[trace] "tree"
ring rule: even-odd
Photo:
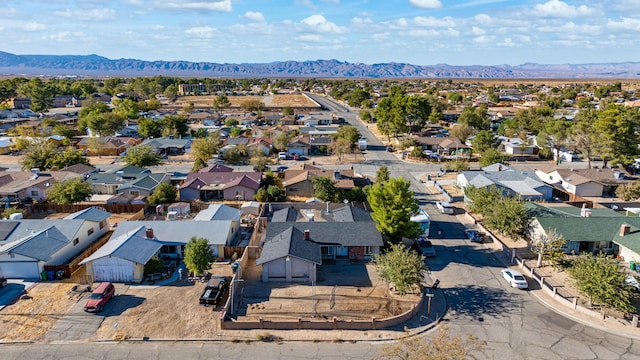
[[[103,102],[97,100],[96,98],[91,97],[84,101],[82,107],[79,112],[79,117],[77,126],[79,131],[85,133],[86,129],[90,128],[89,124],[92,119],[106,113],[108,113],[110,110],[107,104]]]
[[[480,162],[481,166],[488,166],[496,163],[500,163],[504,164],[509,160],[509,155],[497,149],[493,148],[489,148],[480,154]]]
[[[636,130],[640,124],[640,110],[635,108],[617,105],[609,105],[605,109],[598,112],[598,117],[593,126],[594,133],[596,134],[594,146],[594,152],[606,161],[609,160],[614,164],[630,165],[638,153]]]
[[[183,116],[178,116],[170,115],[165,117],[160,121],[162,128],[162,136],[168,136],[172,135],[177,138],[179,137],[186,136],[189,132],[189,127],[187,119]]]
[[[177,196],[177,192],[174,186],[169,183],[161,183],[156,187],[154,191],[147,199],[149,204],[164,204],[171,203],[175,201]]]
[[[64,152],[57,152],[50,162],[51,166],[55,166],[60,169],[77,164],[81,164],[90,165],[89,161],[83,154],[81,150],[72,147],[68,147]]]
[[[205,138],[197,138],[192,141],[191,148],[191,154],[195,161],[198,161],[204,164],[206,164],[211,157],[218,152],[221,144],[220,138],[217,131]]]
[[[524,233],[528,220],[528,216],[523,204],[516,199],[511,197],[502,197],[501,201],[497,202],[494,206],[490,214],[489,213],[482,222],[489,228],[516,239],[520,238]]]
[[[576,117],[577,121],[570,129],[567,142],[573,144],[575,148],[581,152],[587,158],[588,168],[591,168],[591,161],[593,149],[593,144],[597,142],[597,134],[595,133],[594,124],[597,117],[597,111],[590,109],[581,110]]]
[[[274,185],[269,185],[266,190],[268,197],[268,201],[279,202],[283,201],[287,198],[286,197],[284,190]]]
[[[28,170],[34,168],[45,170],[51,169],[53,160],[58,154],[57,146],[52,143],[43,141],[34,142],[28,143],[25,148],[25,154],[21,163],[22,165],[22,170]]]
[[[185,264],[189,272],[198,275],[209,269],[211,265],[215,260],[212,254],[208,239],[204,238],[200,238],[196,239],[194,235],[185,246],[184,259]]]
[[[456,160],[446,162],[444,168],[448,171],[452,171],[456,172],[467,171],[470,169],[470,165],[463,159],[454,159]]]
[[[115,107],[113,112],[123,119],[134,119],[138,118],[138,114],[139,110],[137,103],[131,98],[119,99],[117,98],[112,101],[112,103]]]
[[[139,145],[128,149],[127,153],[123,160],[127,165],[140,167],[155,166],[160,165],[162,162],[160,155],[149,145]]]
[[[289,116],[294,115],[294,109],[290,106],[284,106],[282,110],[282,115],[285,116]]]
[[[636,310],[631,304],[630,300],[631,296],[629,289],[624,283],[625,276],[616,260],[601,253],[594,257],[591,253],[585,253],[573,260],[571,266],[568,271],[574,280],[579,291],[588,297],[590,304],[595,303],[605,305],[627,313],[634,313]]]
[[[53,107],[55,95],[55,87],[49,82],[44,82],[38,78],[34,78],[20,87],[20,92],[31,99],[31,110],[35,112],[45,112]]]
[[[86,200],[88,198],[94,193],[91,185],[83,180],[81,177],[75,177],[59,182],[55,182],[47,194],[47,199],[52,202],[59,204],[70,204]]]
[[[277,151],[285,151],[289,143],[290,139],[289,135],[285,132],[281,132],[275,136],[273,140],[273,148]]]
[[[371,216],[376,223],[376,228],[384,235],[389,237],[392,242],[396,243],[400,242],[403,237],[408,238],[417,238],[423,232],[419,224],[410,220],[411,217],[417,215],[419,211],[419,206],[413,192],[409,190],[410,182],[403,178],[390,178],[388,181],[374,184],[369,190],[368,201],[372,210]]]
[[[250,159],[250,164],[254,166],[253,167],[255,171],[259,171],[261,172],[266,171],[269,160],[262,150],[258,149],[256,149],[256,150],[252,152],[252,155]]]
[[[414,284],[419,284],[426,270],[424,259],[414,251],[407,248],[401,243],[393,244],[384,254],[374,254],[372,260],[376,267],[377,272],[385,281],[394,285],[397,293],[401,295],[405,294],[411,289]]]
[[[495,136],[492,131],[488,130],[480,130],[476,135],[471,141],[473,150],[476,153],[482,153],[487,150],[493,147],[495,142]]]
[[[554,267],[558,265],[560,259],[564,256],[564,252],[562,248],[567,241],[554,229],[548,229],[546,234],[540,234],[532,239],[532,242],[534,249],[538,256],[537,261],[537,267],[541,267],[543,260],[548,259]]]
[[[361,137],[361,135],[355,126],[347,125],[345,126],[340,126],[334,136],[334,139],[346,139],[353,148]]]
[[[219,114],[222,109],[225,109],[231,107],[231,103],[226,95],[219,95],[214,99],[213,103],[213,107],[215,111]]]
[[[17,95],[17,93],[13,87],[10,83],[4,80],[0,82],[0,104],[4,104]]]
[[[625,184],[619,186],[616,190],[616,196],[624,201],[629,201],[634,200],[640,198],[640,182],[637,181]]]
[[[154,138],[162,136],[162,125],[160,122],[150,118],[143,118],[138,120],[138,133],[144,138]]]
[[[382,165],[384,166],[380,166],[376,172],[375,183],[383,183],[390,179],[390,174],[388,168],[389,167]]]
[[[486,341],[481,341],[476,337],[469,334],[465,337],[459,335],[451,336],[448,326],[441,326],[435,335],[428,337],[416,336],[406,337],[397,342],[383,345],[381,353],[374,359],[381,360],[455,360],[463,360],[474,358],[471,354],[480,350],[486,345]]]
[[[259,99],[251,99],[244,101],[240,106],[241,109],[246,111],[255,112],[259,113],[265,109],[266,105]]]
[[[450,136],[458,138],[463,143],[474,133],[474,129],[471,127],[467,125],[463,124],[458,124],[457,126],[453,126],[451,129]]]
[[[335,201],[336,195],[338,194],[338,190],[335,185],[332,179],[328,177],[320,176],[311,178],[313,185],[314,193],[314,197],[322,201]]]
[[[338,161],[342,161],[342,157],[343,155],[351,152],[352,146],[348,139],[344,138],[337,138],[332,141],[329,146],[333,154],[337,155]]]

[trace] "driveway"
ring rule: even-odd
[[[76,302],[63,317],[58,320],[45,336],[45,340],[52,342],[60,341],[81,340],[86,340],[95,336],[98,329],[106,317],[122,311],[120,310],[127,307],[127,301],[130,297],[123,295],[118,295],[126,292],[128,286],[121,284],[115,284],[116,288],[116,296],[108,302],[104,310],[100,313],[88,313],[84,311],[84,305],[90,293],[86,292],[77,298]]]

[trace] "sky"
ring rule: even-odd
[[[327,59],[368,64],[391,62],[421,65],[487,65],[535,63],[546,64],[572,64],[640,61],[640,0],[271,0],[0,0],[0,50],[14,54],[81,55],[95,54],[112,59],[127,58],[131,59],[225,63],[263,63],[292,60],[299,61]]]

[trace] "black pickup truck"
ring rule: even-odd
[[[226,277],[212,277],[207,283],[203,292],[200,298],[199,303],[206,306],[216,306],[221,298],[225,289],[227,288],[228,284]]]

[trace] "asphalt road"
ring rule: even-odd
[[[365,173],[374,172],[380,164],[388,166],[392,176],[402,176],[410,180],[424,208],[432,215],[432,239],[437,251],[437,256],[428,260],[432,278],[440,279],[440,287],[446,292],[449,309],[441,324],[449,327],[454,334],[472,334],[488,343],[477,359],[640,359],[640,340],[627,338],[586,326],[564,317],[541,304],[529,292],[510,288],[502,279],[499,272],[503,266],[495,255],[483,245],[469,242],[463,235],[464,226],[457,216],[439,214],[432,203],[437,199],[416,177],[420,174],[437,170],[437,165],[426,166],[400,162],[393,154],[377,149],[367,151],[368,155],[366,163],[356,165],[356,169]],[[175,358],[196,359],[218,358],[223,359],[372,359],[384,343],[376,342],[342,343],[324,342],[285,342],[280,344],[255,342],[249,344],[222,342],[142,342],[138,343],[76,343],[54,344],[17,344],[0,346],[0,359],[44,358],[51,359],[171,359]],[[353,112],[337,114],[353,116]]]

